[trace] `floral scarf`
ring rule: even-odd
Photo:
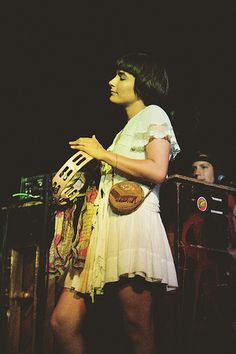
[[[81,272],[84,266],[92,230],[93,218],[96,212],[96,208],[94,204],[97,194],[97,189],[95,185],[87,187],[83,204],[80,212],[76,231],[74,225],[74,219],[76,210],[79,206],[75,203],[69,207],[63,210],[57,210],[55,213],[55,220],[54,237],[51,244],[49,252],[49,275],[52,277],[58,277],[62,275],[70,264]]]

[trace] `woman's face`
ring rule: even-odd
[[[122,70],[119,70],[116,75],[109,83],[110,88],[111,92],[110,101],[117,104],[120,104],[124,106],[129,106],[138,100],[138,96],[137,95],[134,91],[135,77],[131,74]]]
[[[206,161],[195,161],[192,165],[192,176],[200,181],[211,183],[213,183],[215,182],[214,173],[214,169],[211,163],[210,163]]]

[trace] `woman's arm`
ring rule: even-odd
[[[69,142],[71,148],[85,152],[96,159],[107,163],[113,167],[118,169],[121,171],[134,177],[140,178],[156,183],[162,183],[165,179],[168,171],[170,147],[170,143],[165,139],[154,139],[147,144],[146,149],[146,159],[142,160],[132,159],[104,149],[98,141],[94,135],[92,138],[80,138],[74,141]]]

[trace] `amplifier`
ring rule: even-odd
[[[25,202],[32,201],[43,201],[44,199],[45,193],[47,190],[51,193],[51,181],[53,177],[55,174],[55,172],[52,173],[26,177],[22,176],[20,182],[20,192],[12,195],[14,197],[18,197],[18,200],[21,201]]]

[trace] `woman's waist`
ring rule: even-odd
[[[139,178],[136,178],[126,174],[120,174],[108,173],[101,176],[100,185],[103,188],[108,187],[109,189],[112,185],[125,181],[131,181],[136,183],[140,185],[144,190],[144,191],[148,190],[153,189],[159,190],[159,185],[157,184],[155,184],[146,180],[143,180]]]
[[[154,204],[159,206],[159,195],[160,185],[158,184],[154,184],[150,182],[138,179],[127,177],[129,176],[120,175],[114,174],[116,175],[108,174],[106,175],[101,177],[100,186],[101,193],[102,195],[106,194],[110,194],[109,193],[113,185],[124,181],[131,181],[136,183],[139,184],[143,191],[145,199],[147,199],[149,203]]]

